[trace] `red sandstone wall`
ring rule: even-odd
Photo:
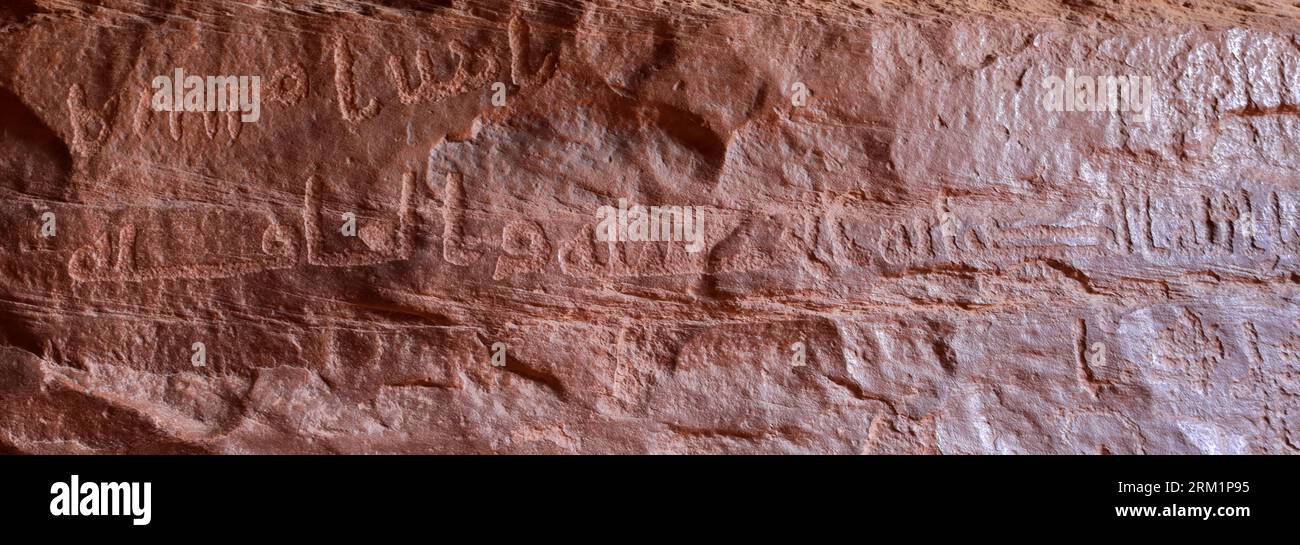
[[[1291,3],[1049,2],[732,1],[155,2],[38,0],[0,6],[0,451],[39,453],[201,452],[748,453],[1285,453],[1300,447],[1300,9]],[[187,74],[259,76],[258,114],[158,110],[155,76]],[[603,241],[602,211],[632,205],[689,207],[703,223],[695,252],[686,241]],[[1150,101],[1095,111],[1082,76],[1135,78]],[[1052,109],[1053,77],[1073,83]]]

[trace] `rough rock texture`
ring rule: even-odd
[[[1300,447],[1300,8],[1295,2],[1044,1],[713,0],[683,1],[114,1],[19,0],[0,7],[0,453],[298,453],[302,452],[519,453],[1288,453]],[[261,76],[261,120],[242,124],[231,114],[154,112],[150,80],[178,68],[197,74]],[[1147,123],[1114,113],[1045,112],[1040,81],[1066,72],[1150,75],[1156,87]],[[705,250],[691,254],[681,244],[596,241],[597,209],[622,199],[641,204],[696,206],[705,210]],[[344,237],[339,224],[347,211],[357,216],[357,237]],[[58,221],[55,237],[42,232],[47,211]],[[797,82],[811,93],[802,106],[791,96]],[[505,83],[505,105],[493,104],[496,82]],[[504,366],[493,366],[496,343],[505,343]]]

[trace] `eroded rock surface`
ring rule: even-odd
[[[1300,10],[1293,2],[1016,1],[993,3],[765,0],[584,2],[270,0],[213,2],[28,0],[0,9],[0,452],[199,453],[380,452],[431,453],[1289,453],[1300,448]],[[179,68],[194,74],[260,76],[260,120],[243,123],[235,112],[158,112],[151,80]],[[704,214],[703,251],[690,252],[683,243],[599,241],[597,209],[619,201],[696,207]],[[1124,113],[1046,111],[1042,81],[1065,73],[1145,76],[1154,84],[1146,121]],[[344,213],[354,217],[355,237],[341,231]]]

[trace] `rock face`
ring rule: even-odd
[[[26,0],[0,9],[0,453],[1288,453],[1300,447],[1300,8],[1292,2],[1014,1],[989,3],[757,0],[531,2],[288,0],[218,2]],[[249,76],[235,86],[258,110],[221,111],[185,85],[187,76]]]

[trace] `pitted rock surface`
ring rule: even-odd
[[[27,0],[0,10],[0,453],[1295,453],[1300,444],[1300,10],[1294,2],[1013,1],[1007,2],[737,1],[126,1]],[[244,123],[235,112],[159,112],[151,80],[181,68],[188,74],[260,76],[260,120]],[[703,250],[680,243],[599,241],[597,209],[619,202],[695,207],[703,219]],[[1124,112],[1046,110],[1042,81],[1067,74],[1147,76],[1152,85],[1146,121]],[[340,232],[344,213],[355,217],[355,237]]]

